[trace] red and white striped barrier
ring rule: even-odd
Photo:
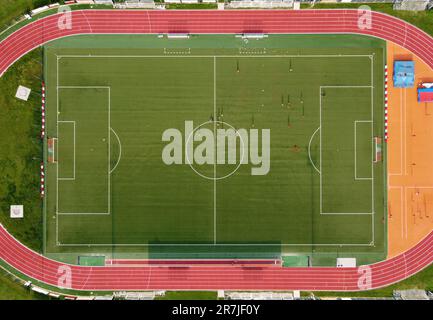
[[[41,185],[40,189],[41,197],[44,197],[45,193],[45,177],[44,164],[42,161],[40,166],[41,176]]]
[[[388,68],[386,64],[385,67],[384,73],[385,77],[384,84],[385,89],[384,94],[385,105],[384,112],[384,141],[387,142],[388,138]]]
[[[45,135],[45,111],[46,91],[45,84],[46,83],[42,82],[42,101],[41,112],[42,118],[41,139],[44,139]],[[42,162],[40,167],[41,175],[41,179],[40,184],[41,182],[40,191],[41,197],[44,197],[45,193],[45,176],[44,163]]]
[[[45,106],[46,96],[45,92],[46,88],[45,89],[45,84],[46,83],[42,82],[42,105],[41,109],[42,113],[42,121],[41,136],[42,140],[45,136]]]

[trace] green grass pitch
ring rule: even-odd
[[[202,35],[183,39],[159,39],[155,36],[78,36],[55,41],[45,46],[45,75],[47,86],[47,136],[55,139],[55,163],[47,163],[47,195],[44,208],[46,225],[45,255],[72,262],[81,254],[101,254],[116,258],[175,258],[274,257],[293,254],[310,255],[315,265],[334,264],[337,256],[357,257],[360,262],[371,262],[383,258],[386,253],[385,162],[374,163],[374,136],[383,137],[383,79],[385,43],[376,39],[351,35],[271,35],[261,40],[247,40],[233,36]],[[237,162],[228,164],[187,164],[185,158],[186,120],[216,135],[219,129],[245,129],[247,133],[258,132],[259,136],[268,128],[270,135],[269,173],[262,175],[251,175],[252,169],[261,166],[251,162],[239,164],[241,145],[239,139],[236,151]],[[180,132],[181,163],[168,165],[162,159],[163,149],[170,143],[161,137],[170,127]],[[201,143],[192,143],[195,152]]]

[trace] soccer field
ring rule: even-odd
[[[69,261],[84,253],[99,254],[117,258],[137,257],[180,258],[275,257],[288,254],[309,255],[317,265],[334,264],[337,256],[357,257],[360,262],[371,262],[384,258],[386,251],[385,163],[387,150],[382,146],[382,159],[376,162],[375,137],[383,137],[383,90],[385,46],[383,41],[355,35],[272,35],[256,40],[220,35],[192,36],[188,39],[161,39],[154,35],[142,36],[77,36],[52,42],[45,47],[45,76],[47,87],[47,136],[53,144],[52,161],[47,161],[47,195],[44,208],[46,229],[45,254]]]

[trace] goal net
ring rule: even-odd
[[[48,141],[48,161],[49,163],[53,163],[57,162],[57,159],[55,157],[55,146],[57,139],[58,138],[49,138]]]
[[[382,138],[378,137],[374,137],[375,152],[375,156],[374,161],[375,163],[383,161],[382,160]]]

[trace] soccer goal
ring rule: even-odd
[[[374,163],[377,163],[382,161],[382,138],[378,137],[374,137],[375,153]]]
[[[56,157],[55,156],[55,152],[56,148],[57,138],[49,138],[48,141],[48,162],[51,163],[56,163],[57,161]]]

